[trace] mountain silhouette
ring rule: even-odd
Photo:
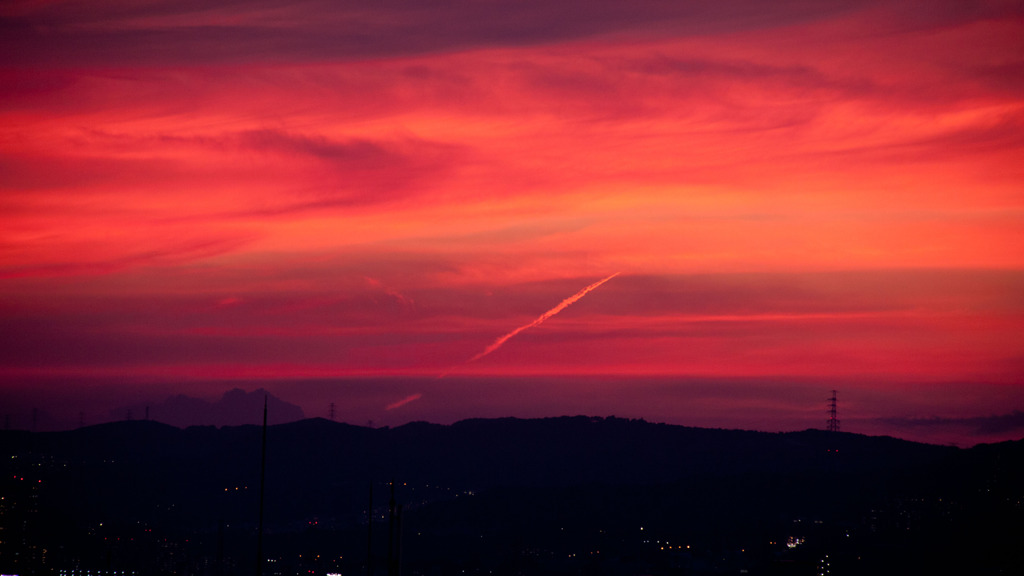
[[[265,397],[268,402],[268,419],[270,424],[280,424],[304,419],[302,408],[279,399],[262,388],[249,392],[236,388],[223,394],[221,398],[213,402],[181,394],[172,396],[160,403],[150,406],[139,405],[118,408],[111,413],[116,416],[132,413],[138,420],[148,413],[150,419],[183,428],[191,426],[211,425],[216,426],[236,426],[262,423],[262,410]]]

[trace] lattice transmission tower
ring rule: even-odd
[[[840,422],[837,416],[837,391],[832,389],[832,394],[828,406],[828,410],[829,418],[827,424],[827,430],[830,432],[838,432],[840,429]]]

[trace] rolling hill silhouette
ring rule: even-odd
[[[315,418],[269,427],[266,496],[269,553],[288,569],[303,570],[312,554],[324,560],[314,571],[365,571],[368,491],[375,486],[374,517],[384,524],[390,480],[403,507],[402,558],[408,568],[425,573],[611,573],[803,573],[827,554],[837,563],[832,573],[895,573],[906,569],[959,567],[997,571],[1024,559],[1013,542],[1021,542],[1024,493],[1024,440],[964,449],[819,430],[777,433],[692,428],[625,419],[581,417],[467,420],[449,426],[421,423],[374,430]],[[121,567],[149,573],[247,573],[251,568],[259,480],[260,426],[178,428],[150,421],[130,421],[52,433],[0,432],[5,467],[4,561],[18,548],[21,565],[0,565],[0,570],[25,570],[34,554],[24,547],[48,550],[49,567],[68,564]],[[374,546],[373,563],[383,563],[382,535]],[[174,553],[160,556],[161,545]]]

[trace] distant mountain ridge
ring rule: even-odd
[[[249,392],[236,388],[226,392],[214,402],[181,394],[171,396],[162,402],[151,405],[136,405],[117,408],[110,413],[114,419],[123,419],[125,415],[132,414],[136,419],[140,419],[145,415],[149,419],[183,428],[191,426],[237,426],[251,424],[261,424],[264,398],[268,401],[268,419],[270,424],[279,424],[296,421],[305,418],[303,411],[299,406],[284,401],[263,389],[259,389]]]

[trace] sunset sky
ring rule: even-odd
[[[1024,437],[1024,9],[1020,1],[656,2],[438,0],[434,2],[12,0],[0,5],[0,402],[16,426],[34,403],[57,413],[101,412],[148,394],[185,393],[213,398],[232,386],[267,389],[318,417],[335,401],[352,422],[580,413],[628,416],[684,424],[776,430],[822,427],[830,389],[841,393],[845,430],[963,444]],[[537,324],[542,315],[603,279],[608,280]]]

